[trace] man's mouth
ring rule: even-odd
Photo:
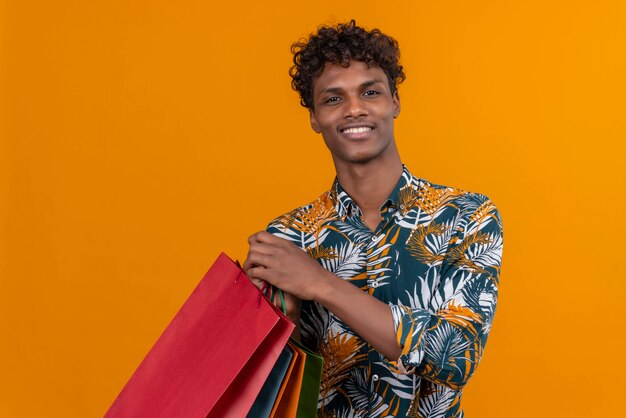
[[[348,128],[342,130],[342,133],[349,134],[362,134],[370,131],[374,128],[371,127],[364,126],[360,127],[356,127]]]

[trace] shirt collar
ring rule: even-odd
[[[340,184],[337,177],[335,177],[331,190],[331,195],[338,215],[343,221],[348,216],[361,215],[361,210],[352,199],[345,191]],[[396,185],[381,208],[381,211],[388,207],[398,208],[398,199],[400,191],[408,185],[417,185],[417,180],[410,172],[407,167],[403,164],[403,171],[401,176]]]

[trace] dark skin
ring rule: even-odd
[[[380,209],[400,178],[403,168],[395,142],[393,128],[395,119],[400,113],[398,94],[392,93],[384,71],[378,67],[369,68],[364,62],[352,61],[347,68],[327,63],[322,73],[313,82],[314,109],[310,109],[310,122],[314,131],[321,134],[332,156],[339,182],[362,211],[364,224],[374,232],[381,220]],[[390,360],[397,360],[401,353],[401,348],[397,343],[389,306],[341,278],[326,270],[297,246],[262,230],[249,238],[250,249],[243,267],[254,284],[260,288],[265,281],[285,291],[288,316],[299,326],[301,300],[314,300],[323,305]],[[299,328],[295,328],[295,337],[299,339]]]

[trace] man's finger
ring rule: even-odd
[[[264,242],[268,242],[266,241],[273,239],[271,238],[276,238],[270,233],[266,231],[262,230],[251,235],[248,239],[249,244]]]
[[[260,290],[263,290],[264,286],[266,282],[263,280],[248,277],[254,286]]]
[[[267,269],[261,266],[254,266],[250,268],[249,268],[246,273],[249,278],[251,279],[264,281],[267,277]]]
[[[249,253],[255,253],[267,255],[271,255],[273,253],[274,247],[275,246],[265,243],[263,243],[256,241],[251,244],[250,245]]]
[[[249,245],[254,245],[254,244],[259,242],[257,238],[257,234],[259,233],[256,233],[249,236],[248,241]]]
[[[274,244],[281,243],[284,239],[277,237],[270,233],[266,231],[260,231],[252,236],[256,241],[256,242],[268,244]]]
[[[268,267],[271,260],[270,256],[261,252],[252,251],[248,253],[248,256],[243,266],[243,270],[246,271],[250,268],[256,266]]]

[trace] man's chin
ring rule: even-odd
[[[345,158],[340,159],[345,163],[348,164],[361,165],[370,163],[375,160],[379,156],[372,154],[359,153],[359,154],[350,155]]]

